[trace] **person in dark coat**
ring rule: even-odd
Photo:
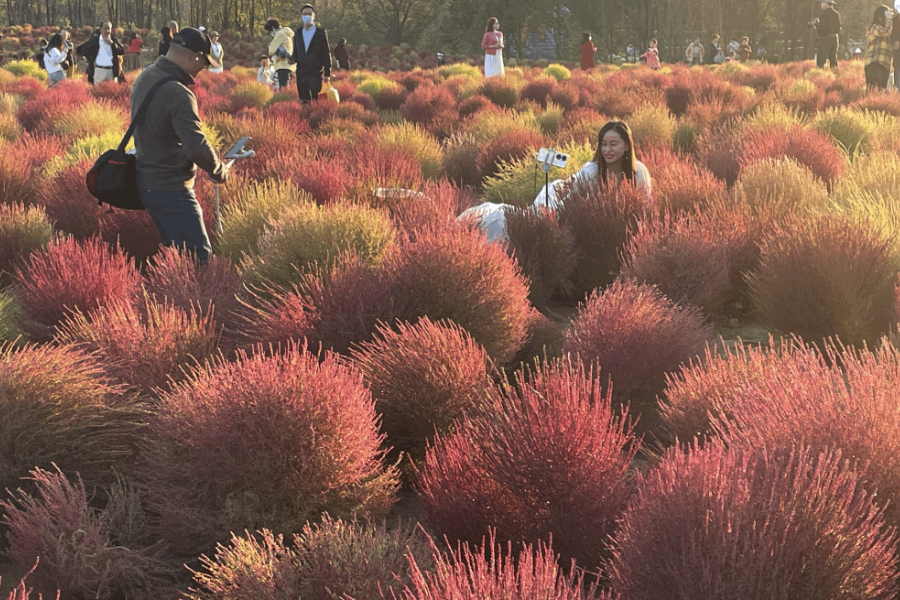
[[[334,56],[339,70],[351,70],[348,53],[346,47],[346,38],[341,38],[334,50]]]
[[[125,50],[121,43],[111,34],[112,30],[111,22],[107,21],[102,24],[100,30],[100,35],[94,36],[80,46],[77,50],[87,61],[87,68],[88,82],[92,84],[108,80],[119,81],[120,73],[120,57],[124,55]]]
[[[715,58],[718,54],[721,47],[721,39],[719,35],[715,34],[710,41],[706,50],[705,57],[706,64],[715,64]]]
[[[171,43],[172,37],[171,29],[167,26],[165,26],[160,29],[160,40],[158,44],[158,56],[165,56],[168,52]]]
[[[841,29],[841,20],[840,15],[834,8],[835,0],[825,0],[821,1],[822,14],[813,22],[818,36],[817,53],[817,67],[823,69],[827,58],[832,69],[837,68],[837,51],[839,36]]]
[[[306,104],[312,101],[316,101],[324,83],[330,82],[331,66],[332,58],[326,30],[314,24],[315,14],[315,8],[310,4],[306,4],[301,7],[301,17],[303,25],[296,30],[294,38],[293,58],[296,63],[296,78],[298,93],[301,103]]]

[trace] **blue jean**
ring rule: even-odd
[[[140,196],[160,236],[163,245],[187,250],[193,254],[202,265],[208,262],[212,249],[203,219],[203,212],[192,190],[172,192],[139,189]]]

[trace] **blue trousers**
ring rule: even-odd
[[[212,249],[203,219],[203,212],[192,190],[173,192],[139,189],[140,196],[160,236],[163,245],[186,250],[194,255],[202,265],[208,262]]]

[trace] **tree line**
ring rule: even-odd
[[[332,38],[346,37],[351,44],[410,44],[417,48],[456,54],[477,54],[487,18],[498,17],[507,40],[507,55],[523,57],[535,39],[545,38],[554,48],[557,60],[575,60],[584,32],[591,32],[601,60],[608,60],[614,55],[623,55],[629,46],[642,50],[650,38],[658,38],[663,60],[674,61],[681,59],[687,42],[698,36],[706,43],[717,32],[726,42],[732,37],[749,36],[752,46],[765,45],[770,60],[795,60],[809,58],[815,40],[807,23],[818,14],[818,0],[569,0],[562,2],[547,0],[322,0],[316,3],[319,21],[328,29]],[[10,26],[19,24],[70,26],[95,25],[108,18],[116,27],[157,29],[171,18],[182,24],[261,34],[264,22],[270,15],[295,26],[299,22],[298,3],[286,0],[5,0],[6,21]],[[868,2],[840,6],[844,15],[844,40],[861,40],[876,5]]]

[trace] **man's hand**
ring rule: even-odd
[[[215,173],[211,174],[211,178],[214,182],[218,184],[225,183],[229,177],[230,171],[230,167],[228,163],[221,163],[221,168],[218,172],[218,174]]]

